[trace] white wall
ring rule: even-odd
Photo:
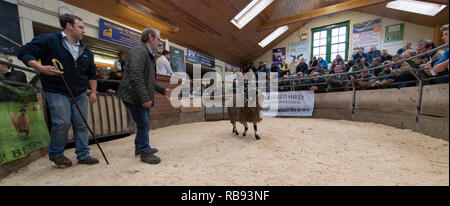
[[[344,12],[334,15],[330,15],[313,20],[295,32],[280,43],[272,48],[262,56],[254,60],[255,65],[258,65],[260,61],[265,62],[269,67],[272,62],[272,49],[285,47],[288,53],[290,43],[296,42],[300,41],[300,34],[307,33],[309,44],[308,48],[309,50],[309,55],[311,55],[311,38],[312,36],[311,29],[319,27],[333,24],[348,21],[350,21],[350,25],[349,52],[349,57],[352,53],[352,39],[351,32],[354,23],[358,23],[379,18],[381,18],[382,24],[382,31],[381,44],[382,48],[380,50],[384,48],[384,44],[385,30],[386,26],[395,24],[404,23],[404,42],[412,42],[414,49],[417,42],[423,39],[433,39],[433,28],[431,27],[408,23],[393,19],[373,15],[354,11]],[[397,50],[403,45],[394,46],[386,47],[391,54],[396,54]]]

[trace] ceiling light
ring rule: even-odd
[[[389,2],[386,7],[399,10],[415,13],[421,14],[423,15],[434,16],[447,6],[445,5],[444,5],[433,3],[419,1],[413,0],[395,0],[397,1]]]
[[[275,39],[277,38],[282,34],[288,30],[290,28],[287,26],[283,26],[278,28],[264,39],[260,42],[258,44],[262,47],[264,47],[270,43]]]
[[[272,0],[254,0],[248,4],[243,10],[234,17],[231,21],[234,24],[240,29],[241,29],[249,22],[261,12],[269,5],[274,1]]]

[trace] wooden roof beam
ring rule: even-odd
[[[312,10],[306,12],[291,16],[268,22],[258,27],[256,31],[262,31],[286,25],[297,23],[306,20],[308,20],[319,17],[332,14],[350,10],[363,7],[370,6],[375,4],[384,3],[390,0],[353,0],[341,3],[330,6]]]

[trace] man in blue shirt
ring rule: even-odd
[[[447,49],[443,55],[440,60],[435,63],[433,69],[433,75],[440,76],[440,75],[444,75],[449,73],[449,49]],[[449,31],[448,24],[447,24],[443,26],[440,29],[442,33],[443,31],[443,35],[442,39],[444,40],[444,42],[448,44],[449,42]],[[438,83],[448,83],[449,81],[448,76],[447,78],[441,79],[438,80]]]

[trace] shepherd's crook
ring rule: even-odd
[[[109,163],[107,159],[96,138],[94,134],[89,126],[78,105],[75,98],[72,93],[70,88],[64,78],[62,74],[60,74],[60,76],[64,82],[65,85],[80,115],[94,140],[102,154],[107,164],[109,165]],[[63,66],[62,66],[61,62],[56,59],[52,59],[52,62],[55,68],[59,71],[60,71],[60,67],[62,71],[63,70]]]

